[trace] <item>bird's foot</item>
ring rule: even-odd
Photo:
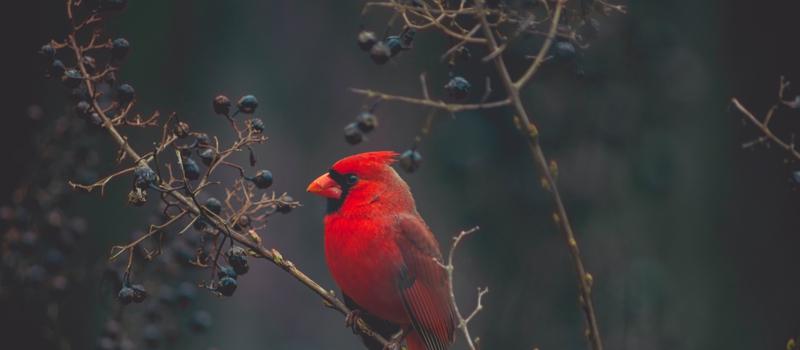
[[[383,350],[402,350],[401,344],[404,339],[408,333],[408,330],[402,329],[396,333],[389,339],[387,344],[383,348]]]
[[[352,310],[346,314],[345,321],[345,327],[351,328],[355,334],[358,332],[358,325],[357,323],[362,313],[362,311],[358,309],[354,309]]]

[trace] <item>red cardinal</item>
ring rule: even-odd
[[[446,350],[453,340],[455,324],[449,297],[449,288],[445,271],[434,259],[442,260],[438,243],[417,210],[408,186],[390,166],[396,159],[397,153],[385,151],[358,154],[340,160],[310,184],[307,191],[328,198],[328,210],[324,219],[325,231],[325,253],[328,266],[335,280],[342,290],[345,301],[370,326],[387,338],[400,330],[407,332],[406,342],[409,350]],[[381,346],[371,338],[362,337],[370,350],[381,350]]]

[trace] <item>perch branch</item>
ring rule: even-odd
[[[275,249],[269,250],[254,241],[246,235],[235,230],[226,222],[215,215],[209,215],[204,207],[198,206],[194,199],[175,190],[167,190],[166,194],[174,199],[190,214],[197,218],[202,216],[209,224],[230,237],[240,244],[250,249],[255,256],[266,259],[286,272],[321,297],[326,305],[346,315],[351,311],[333,292],[324,288],[300,270],[290,261],[286,259]],[[149,163],[153,160],[156,154],[154,153],[146,157],[141,156],[127,141],[126,137],[118,130],[112,119],[100,105],[96,89],[85,64],[83,55],[84,49],[78,43],[76,31],[82,27],[78,26],[68,35],[67,44],[74,53],[78,68],[82,76],[88,92],[93,110],[97,112],[103,123],[103,127],[120,149],[123,154],[132,160],[138,166],[150,167]],[[387,340],[372,330],[361,320],[357,320],[356,325],[359,331],[374,338],[383,345],[389,344]],[[70,22],[74,23],[71,10],[72,2],[68,0],[69,18]],[[127,271],[129,271],[132,263],[132,249],[127,249],[130,253]],[[163,188],[172,187],[161,179],[159,186]]]

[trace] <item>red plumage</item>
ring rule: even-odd
[[[328,266],[335,280],[348,299],[369,315],[364,319],[377,318],[376,327],[382,320],[410,332],[406,339],[409,350],[446,350],[453,339],[455,324],[449,296],[446,272],[434,259],[442,259],[437,241],[417,211],[408,186],[391,167],[397,156],[395,152],[370,152],[347,157],[335,163],[329,172],[321,176],[309,186],[308,191],[328,198],[328,212],[325,218],[325,253]]]

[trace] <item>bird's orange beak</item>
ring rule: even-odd
[[[328,173],[327,173],[320,176],[312,182],[310,184],[307,188],[307,192],[318,195],[324,197],[334,199],[339,199],[342,194],[342,190],[340,185],[330,177]]]

